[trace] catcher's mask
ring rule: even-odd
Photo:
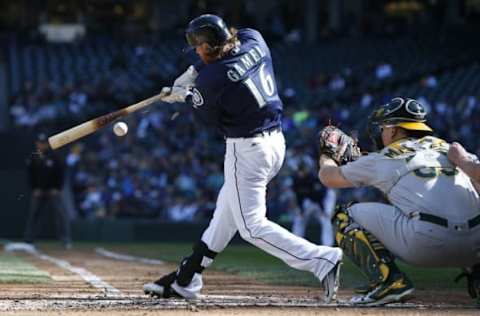
[[[394,98],[386,104],[381,106],[372,112],[373,113],[369,116],[368,127],[368,134],[377,150],[381,149],[384,147],[381,134],[382,134],[382,128],[386,126],[393,127],[400,127],[407,130],[422,132],[429,136],[434,131],[425,123],[427,113],[425,107],[416,100],[408,98],[397,97]]]

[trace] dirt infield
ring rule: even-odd
[[[423,289],[418,289],[415,297],[403,304],[393,304],[387,307],[377,308],[354,308],[348,305],[347,300],[353,293],[348,289],[339,291],[339,304],[324,304],[321,299],[323,294],[321,288],[275,286],[262,284],[253,279],[212,271],[205,272],[205,297],[197,301],[171,300],[161,300],[145,296],[142,290],[142,285],[157,278],[161,275],[172,271],[175,267],[169,264],[155,265],[133,262],[128,262],[104,257],[91,250],[47,251],[45,255],[71,265],[70,270],[38,255],[22,253],[18,254],[40,269],[47,271],[52,276],[53,282],[36,284],[3,284],[0,288],[0,311],[2,315],[38,315],[41,311],[49,314],[74,315],[80,314],[97,315],[113,314],[144,315],[292,315],[455,315],[479,315],[480,310],[474,308],[470,299],[464,292],[449,290],[436,291]],[[88,271],[90,279],[84,278]],[[107,284],[109,288],[102,288],[103,284]]]

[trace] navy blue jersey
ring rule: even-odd
[[[251,29],[240,29],[237,35],[241,45],[231,50],[227,55],[216,61],[198,68],[199,74],[196,80],[193,96],[187,100],[194,108],[195,115],[202,121],[208,124],[217,126],[226,137],[249,137],[254,134],[280,126],[282,117],[282,103],[278,95],[270,51],[259,31]]]

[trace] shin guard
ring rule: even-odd
[[[375,284],[386,281],[392,271],[397,269],[392,255],[375,236],[364,230],[349,217],[347,209],[344,205],[337,208],[333,221],[335,232],[335,238],[338,245],[344,252],[345,255],[351,259],[354,264],[358,266],[361,270],[369,279],[371,284]]]

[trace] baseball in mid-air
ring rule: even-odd
[[[114,132],[116,136],[124,136],[127,134],[128,130],[128,125],[124,122],[118,122],[114,124],[113,129]]]

